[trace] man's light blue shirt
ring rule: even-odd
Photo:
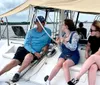
[[[42,48],[45,46],[50,44],[51,40],[47,34],[46,34],[44,30],[41,31],[43,32],[38,32],[36,28],[34,28],[30,30],[27,34],[25,38],[24,45],[25,49],[34,54],[36,52],[41,52]],[[45,27],[45,29],[48,33],[51,37],[51,30]]]

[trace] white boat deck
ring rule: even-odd
[[[0,70],[9,62],[11,61],[12,55],[11,58],[7,58],[2,56],[3,54],[7,52],[7,50],[11,48],[11,46],[12,48],[14,44],[11,44],[10,42],[10,46],[7,46],[7,40],[1,40],[0,43]],[[19,66],[16,67],[11,70],[0,76],[0,85],[8,85],[8,84],[4,82],[11,80],[13,76],[16,72],[18,70]],[[29,81],[31,80],[26,80],[22,78],[23,79],[19,79],[21,80],[17,82],[17,85],[42,85],[40,84],[35,82]],[[12,41],[11,40],[11,42],[12,42]],[[19,42],[18,41],[18,43],[19,43]],[[12,52],[12,54],[13,54],[13,53]],[[9,56],[9,55],[8,54],[8,56]]]
[[[45,76],[50,74],[51,71],[57,62],[58,58],[60,54],[60,52],[58,48],[56,48],[57,52],[55,56],[54,54],[54,56],[50,58],[45,56],[39,63],[39,64],[36,65],[31,68],[17,83],[19,85],[45,85],[44,78]],[[1,46],[0,51],[0,69],[2,69],[10,60],[11,62],[11,58],[12,58],[15,51],[13,50],[18,46],[20,45],[18,44],[12,44],[11,42],[10,46],[7,46],[7,41],[3,41],[6,43],[1,44],[4,46]],[[80,71],[82,64],[82,62],[86,61],[85,60],[84,56],[85,52],[85,50],[80,47],[79,50],[80,50],[81,58],[79,64],[70,68],[70,73],[72,78],[73,77]],[[65,80],[63,70],[61,69],[55,78],[51,81],[51,85],[67,85],[66,81]],[[13,75],[15,74],[19,67],[18,65],[17,67],[13,68],[13,69],[6,73],[1,76],[0,77],[0,85],[6,85],[8,84],[4,84],[4,82],[9,80],[12,79]],[[88,80],[87,73],[83,75],[80,80],[78,84],[76,85],[88,85]],[[96,85],[100,85],[100,72],[97,72],[97,78]],[[13,52],[10,52],[11,51]],[[10,58],[7,58],[8,57]]]

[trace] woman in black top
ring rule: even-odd
[[[85,56],[87,59],[84,63],[78,75],[70,81],[69,80],[69,85],[75,85],[83,74],[88,71],[88,77],[89,85],[95,85],[96,77],[96,73],[99,68],[100,70],[100,21],[94,21],[92,24],[90,31],[91,33],[90,37],[89,37],[86,49],[86,53]],[[89,52],[90,50],[92,55],[90,57]]]

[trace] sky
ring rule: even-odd
[[[18,6],[26,1],[27,0],[0,0],[0,14],[2,14]],[[10,16],[8,17],[8,21],[27,21],[28,17],[27,19],[28,15],[28,10],[21,12]]]
[[[27,0],[0,0],[0,14],[2,14],[18,6],[26,1]],[[23,22],[28,20],[28,16],[29,10],[25,10],[25,11],[12,15],[8,17],[7,17],[9,22]],[[83,21],[81,22],[88,21],[93,21],[95,16],[93,15],[87,14],[89,15],[84,14],[80,14],[79,21]],[[54,15],[53,13],[52,13],[50,13],[50,16],[53,21]],[[43,11],[39,11],[39,14],[37,15],[45,14]],[[75,14],[75,16],[76,16],[76,15]]]

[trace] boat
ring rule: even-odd
[[[47,16],[47,12],[54,11],[60,12],[62,16],[58,15],[60,16],[59,24],[60,23],[62,22],[60,20],[64,21],[65,16],[63,16],[64,14],[64,10],[71,10],[71,14],[73,11],[77,11],[78,13],[77,19],[78,19],[79,13],[86,13],[99,14],[100,12],[100,3],[99,5],[100,0],[65,0],[53,0],[55,1],[47,0],[27,0],[26,2],[11,10],[1,15],[0,14],[0,18],[5,17],[7,22],[6,23],[7,35],[7,39],[1,39],[0,42],[0,69],[4,67],[12,58],[18,47],[23,45],[24,38],[18,36],[16,40],[12,39],[12,40],[9,39],[8,22],[7,16],[9,16],[13,14],[15,14],[29,8],[31,9],[31,13],[28,14],[31,16],[29,29],[35,25],[33,23],[32,25],[33,19],[37,18],[36,17],[36,11],[37,9],[47,10],[46,11],[45,19]],[[33,63],[27,68],[22,72],[22,76],[20,80],[17,83],[16,81],[16,85],[45,85],[44,77],[47,75],[49,75],[51,71],[56,64],[59,56],[61,52],[60,51],[58,47],[53,42],[53,47],[55,48],[56,52],[55,54],[51,56],[48,54],[43,57],[39,62]],[[80,42],[79,48],[79,52],[81,57],[80,58],[79,64],[76,65],[70,68],[70,71],[71,77],[74,77],[80,70],[85,60],[84,55],[85,54],[86,40],[83,40],[81,44]],[[20,66],[17,66],[8,72],[0,76],[0,85],[7,85],[10,79],[12,79],[13,76],[16,72]],[[52,81],[52,85],[66,85],[66,82],[64,76],[62,68],[57,75]],[[81,78],[78,84],[76,85],[88,85],[88,80],[87,73],[85,73]],[[96,85],[99,85],[100,83],[99,78],[100,80],[100,73],[98,70],[97,75]],[[55,36],[58,33],[52,32],[54,38]],[[32,10],[33,6],[36,10],[34,10]],[[51,39],[54,41],[55,41],[53,38]],[[19,26],[18,29],[20,29]],[[61,26],[60,24],[59,27]],[[25,37],[25,32],[24,35]],[[77,21],[76,22],[77,24]]]

